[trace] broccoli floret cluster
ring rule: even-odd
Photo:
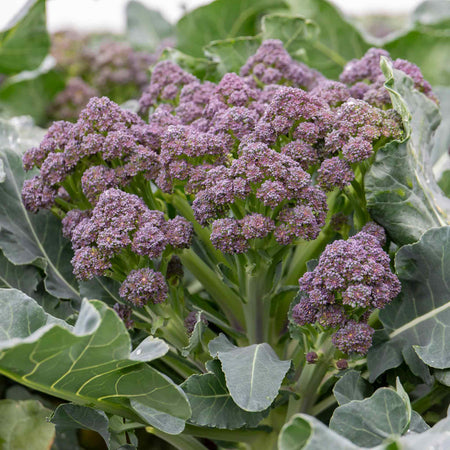
[[[80,278],[107,274],[124,282],[131,270],[156,270],[152,262],[168,250],[183,249],[191,243],[192,226],[175,212],[171,200],[178,195],[189,202],[196,220],[201,226],[210,227],[212,244],[223,253],[240,253],[315,239],[326,224],[330,192],[346,191],[379,146],[403,135],[401,120],[387,102],[381,106],[352,92],[359,80],[375,80],[376,64],[369,58],[367,74],[353,76],[347,67],[340,82],[328,80],[319,73],[293,60],[279,41],[266,41],[243,67],[240,74],[228,73],[218,83],[202,82],[170,61],[159,62],[154,68],[149,86],[140,100],[141,116],[125,110],[106,97],[91,99],[75,123],[60,121],[53,124],[39,146],[28,151],[23,159],[25,169],[39,168],[41,173],[24,183],[22,194],[27,210],[51,209],[65,218],[63,223],[65,236],[71,239],[76,253],[73,262],[76,275]],[[345,308],[355,308],[350,299],[367,298],[368,284],[353,286],[340,300],[340,308],[330,300],[320,319],[313,307],[306,308],[311,314],[305,322],[320,322],[333,327],[343,323]],[[382,305],[381,294],[370,284],[372,303],[356,307],[367,310]],[[134,275],[130,287],[146,278],[159,287],[159,275],[146,276]],[[349,315],[348,328],[353,320],[363,330],[361,316]],[[131,304],[140,305],[144,302],[140,296],[130,299]],[[364,64],[354,62],[355,72],[362,72]],[[360,245],[355,237],[349,241],[353,247]],[[159,294],[147,298],[161,299]],[[368,238],[369,247],[376,245]]]
[[[382,49],[370,48],[361,59],[354,59],[347,63],[340,77],[340,81],[348,85],[352,96],[357,99],[361,99],[376,106],[381,107],[390,103],[390,97],[388,92],[384,87],[385,80],[380,67],[380,58],[383,57],[392,63],[394,68],[402,71],[412,78],[415,88],[437,103],[437,99],[433,93],[431,86],[424,78],[419,68],[414,64],[408,61],[401,59],[392,60],[388,52]]]
[[[385,241],[385,236],[383,228],[373,223],[368,223],[359,233],[347,240],[337,240],[327,246],[321,255],[318,264],[313,271],[306,273],[299,281],[300,289],[304,294],[293,309],[293,321],[299,325],[313,324],[317,323],[327,329],[335,329],[332,341],[337,348],[347,354],[354,352],[365,354],[370,347],[374,330],[366,323],[372,310],[383,308],[399,294],[401,287],[397,276],[390,271],[390,256],[381,248]]]

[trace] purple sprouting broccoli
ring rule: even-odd
[[[162,137],[160,159],[162,167],[157,183],[160,188],[164,190],[171,190],[174,184],[181,182],[187,182],[186,189],[189,193],[197,190],[199,184],[202,183],[206,175],[207,171],[216,165],[223,165],[226,160],[226,155],[230,152],[232,144],[232,139],[228,136],[224,134],[218,135],[210,133],[205,133],[192,127],[179,125],[181,126],[169,126]]]
[[[104,275],[115,257],[130,248],[137,255],[145,256],[151,259],[159,258],[166,249],[170,246],[175,249],[189,247],[193,233],[193,227],[187,220],[179,216],[166,222],[163,212],[149,209],[140,197],[133,194],[129,194],[118,189],[111,188],[101,194],[96,205],[89,216],[81,217],[83,212],[71,214],[64,224],[71,238],[73,248],[77,252],[73,261],[76,266],[75,274],[81,279],[85,279],[89,269],[93,264],[83,256],[95,253],[95,257],[103,262],[96,271],[95,275]],[[75,226],[72,221],[79,221]]]
[[[259,220],[259,230],[255,237],[263,237],[274,230],[274,236],[279,243],[285,245],[297,239],[314,239],[318,234],[325,221],[327,207],[325,194],[312,184],[310,175],[304,171],[298,163],[289,157],[279,153],[262,143],[255,143],[241,146],[238,158],[234,160],[229,168],[221,167],[209,171],[204,184],[204,189],[200,190],[193,203],[193,209],[197,220],[204,225],[217,218],[213,225],[212,240],[222,251],[234,253],[246,251],[248,247],[246,243],[251,237],[246,238],[242,229],[244,224],[235,219],[220,219],[235,202],[250,199],[259,202],[262,207],[267,206],[271,211],[264,221]],[[244,217],[242,221],[249,220]]]
[[[245,77],[253,77],[258,83],[262,83],[267,85],[276,84],[291,84],[297,87],[305,88],[309,90],[313,88],[319,80],[324,78],[321,74],[299,62],[294,61],[289,54],[284,48],[282,42],[278,40],[265,40],[254,55],[250,57],[241,69],[241,75]]]
[[[385,79],[380,67],[380,58],[383,57],[392,63],[393,67],[406,73],[413,80],[415,88],[422,92],[432,100],[438,102],[429,83],[424,78],[419,68],[411,62],[400,59],[392,60],[389,54],[386,50],[375,48],[370,48],[360,60],[355,59],[347,63],[340,77],[340,81],[348,85],[351,93],[352,97],[363,100],[374,106],[382,107],[391,103],[390,97],[388,92],[384,87]]]
[[[71,121],[75,121],[82,110],[87,104],[91,98],[99,95],[99,91],[78,77],[74,77],[69,79],[65,88],[60,92],[56,96],[49,107],[48,113],[51,118],[57,118],[61,120]]]
[[[164,277],[161,273],[145,267],[144,269],[132,270],[122,284],[119,290],[119,294],[125,301],[134,306],[138,307],[142,307],[150,303],[155,304],[164,302],[167,298],[168,290]]]
[[[139,101],[140,110],[143,114],[148,111],[150,107],[155,107],[158,102],[166,102],[172,104],[176,104],[181,91],[184,86],[198,81],[196,77],[186,72],[174,63],[170,61],[160,61],[153,69],[150,84],[144,91]]]
[[[396,297],[400,291],[400,281],[390,270],[390,259],[381,247],[383,236],[376,224],[367,224],[364,229],[350,239],[335,241],[327,246],[320,257],[318,265],[312,272],[308,272],[299,280],[300,290],[304,293],[299,302],[293,309],[293,321],[300,325],[318,322],[322,327],[336,329],[332,342],[338,349],[348,354],[353,352],[365,354],[371,345],[373,329],[366,323],[370,312],[377,308],[382,308]]]
[[[307,363],[310,364],[315,364],[318,360],[318,355],[316,352],[312,351],[313,352],[308,352],[305,357]]]
[[[372,106],[362,100],[356,100],[351,98],[336,109],[333,127],[325,138],[325,150],[330,156],[340,153],[345,161],[352,164],[366,160],[372,156],[374,143],[379,140],[386,141],[400,138],[402,134],[401,122],[400,117],[389,111],[385,111]]]
[[[348,367],[348,360],[344,359],[340,359],[336,361],[336,368],[340,370],[346,370]]]
[[[95,55],[91,69],[93,73],[92,81],[93,85],[100,88],[103,94],[113,98],[117,101],[123,101],[138,96],[147,84],[149,80],[148,71],[149,67],[155,63],[157,59],[156,55],[134,50],[128,44],[121,42],[108,41],[101,44]]]
[[[324,160],[317,172],[318,174],[318,183],[325,191],[330,191],[337,187],[337,188],[342,189],[350,183],[354,178],[354,174],[347,162],[337,157],[332,157],[332,158]]]
[[[147,179],[156,179],[160,171],[159,147],[162,130],[158,130],[142,121],[136,114],[123,110],[116,104],[105,97],[101,98],[94,97],[90,101],[75,124],[62,121],[54,123],[49,129],[39,147],[30,149],[23,157],[24,169],[40,168],[41,172],[33,182],[29,181],[24,185],[23,192],[24,203],[29,210],[35,212],[40,209],[49,209],[56,204],[60,206],[58,190],[62,187],[70,194],[64,201],[70,203],[72,207],[85,209],[88,201],[93,207],[102,192],[113,187],[124,187],[141,174]]]

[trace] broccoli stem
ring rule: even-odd
[[[213,270],[190,248],[182,252],[179,256],[183,265],[200,281],[206,291],[216,300],[218,305],[222,310],[227,318],[231,326],[238,331],[244,330],[244,326],[245,320],[243,310],[243,301],[233,290],[224,283],[220,279],[214,270]]]
[[[331,365],[335,352],[335,347],[332,345],[329,333],[319,335],[321,346],[321,355],[316,364],[306,364],[303,368],[300,377],[294,386],[294,391],[301,397],[297,399],[293,397],[289,400],[288,409],[286,416],[286,422],[293,415],[297,413],[310,413],[317,399],[319,394],[318,390]]]
[[[269,266],[264,262],[260,260],[255,268],[248,264],[246,272],[246,298],[247,302],[244,306],[244,312],[246,321],[247,335],[250,344],[269,342],[270,301],[267,295],[269,282],[271,281],[267,274]]]

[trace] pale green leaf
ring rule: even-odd
[[[373,388],[365,379],[360,376],[360,373],[354,370],[350,370],[343,375],[336,383],[333,389],[333,392],[340,406],[354,400],[362,400],[373,393]]]
[[[129,335],[123,323],[114,311],[99,301],[83,302],[78,319],[74,327],[50,316],[33,300],[16,290],[0,289],[0,373],[26,386],[78,404],[91,406],[111,414],[115,414],[156,427],[169,434],[182,431],[185,421],[190,415],[190,407],[184,392],[168,378],[147,364],[131,358],[131,344]],[[155,352],[149,351],[150,342],[145,343],[145,355],[160,354],[160,341],[154,340]]]
[[[420,346],[416,351],[424,362],[430,366],[443,369],[450,367],[450,351],[447,347],[450,341],[447,337],[450,327],[450,286],[449,282],[450,264],[450,226],[428,230],[417,243],[404,246],[398,251],[395,260],[396,270],[402,285],[402,292],[394,301],[381,311],[379,317],[384,326],[385,339],[374,343],[368,354],[368,364],[371,381],[387,369],[398,366],[403,360],[403,355],[414,346]],[[386,365],[387,360],[382,356],[389,352],[394,359],[394,365]]]
[[[56,425],[57,430],[74,428],[77,429],[85,429],[95,431],[102,436],[109,449],[110,434],[109,429],[109,422],[108,418],[104,412],[89,407],[67,403],[58,406],[51,417],[50,422]]]
[[[198,8],[184,15],[179,21],[176,26],[177,42],[177,46],[181,51],[191,55],[201,57],[203,54],[203,47],[212,41],[238,37],[241,36],[253,36],[257,34],[259,30],[259,24],[261,15],[269,12],[275,8],[285,8],[285,3],[281,0],[260,0],[256,2],[253,0],[215,0],[209,4]]]
[[[278,438],[278,450],[322,450],[328,448],[335,450],[356,450],[360,448],[353,444],[348,440],[327,427],[316,418],[303,414],[297,414],[292,417],[282,428]]]
[[[10,400],[0,400],[0,446],[2,450],[17,450],[21,449],[34,450],[45,450],[50,448],[55,435],[55,428],[53,424],[48,423],[46,419],[51,411],[43,407],[40,402],[33,400],[18,401]]]
[[[48,53],[50,45],[50,40],[46,28],[46,4],[45,0],[29,0],[6,27],[6,30],[0,33],[0,73],[7,74],[14,74],[22,71],[35,69],[41,62]]]
[[[127,29],[127,36],[130,43],[135,46],[144,49],[148,49],[155,51],[163,40],[174,36],[174,27],[162,16],[160,12],[146,7],[140,2],[132,0],[128,2],[126,9]]]
[[[207,363],[208,373],[200,375],[193,375],[186,380],[181,386],[187,395],[191,405],[192,411],[190,422],[196,425],[218,428],[233,429],[244,427],[255,427],[268,414],[268,410],[261,412],[254,413],[243,410],[234,402],[227,388],[225,378],[220,366],[220,362],[216,360],[212,360]]]
[[[226,338],[222,335],[210,342],[209,347],[212,356],[216,355],[222,365],[222,369],[225,375],[227,387],[234,401],[238,406],[246,411],[263,411],[269,407],[277,395],[282,382],[291,365],[290,361],[281,361],[268,343],[256,344],[245,347],[238,347],[226,342]]]
[[[377,152],[376,159],[365,179],[367,206],[372,217],[385,228],[392,239],[398,244],[415,243],[425,231],[433,227],[450,224],[450,199],[446,198],[434,179],[430,159],[433,143],[433,133],[439,123],[439,110],[435,103],[413,88],[413,81],[402,72],[394,69],[384,58],[381,65],[387,80],[385,85],[389,91],[395,110],[401,115],[406,133],[405,138],[402,142],[392,142]]]
[[[409,424],[409,417],[407,408],[401,396],[397,394],[394,390],[386,388],[379,388],[371,397],[364,400],[355,400],[338,407],[334,412],[330,422],[330,429],[334,430],[354,443],[362,447],[372,447],[381,443],[386,439],[399,436],[406,430]]]
[[[355,58],[361,58],[370,47],[358,29],[345,19],[339,10],[331,2],[324,0],[286,0],[292,14],[300,16],[313,21],[319,28],[317,39],[305,40],[302,46],[306,54],[302,59],[307,65],[320,71],[326,76],[330,78],[337,79],[348,61]],[[294,17],[291,27],[300,20],[299,19]],[[281,30],[277,33],[283,33]]]
[[[261,39],[257,37],[240,37],[210,42],[204,49],[205,55],[217,64],[217,70],[219,75],[222,76],[229,72],[234,72],[239,74],[241,68],[246,62],[249,57],[256,53],[257,50],[261,43]]]

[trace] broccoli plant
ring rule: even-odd
[[[53,122],[39,143],[24,151],[21,163],[28,175],[20,188],[14,176],[20,162],[19,149],[3,156],[5,179],[0,188],[7,201],[1,216],[0,244],[13,264],[35,263],[38,279],[27,293],[12,289],[0,289],[0,373],[30,388],[67,400],[51,416],[57,430],[80,427],[98,431],[110,448],[137,446],[133,430],[144,429],[182,450],[214,448],[320,449],[332,442],[338,448],[400,448],[448,439],[448,419],[443,419],[442,407],[448,399],[448,344],[449,202],[433,179],[426,157],[439,112],[436,96],[416,65],[401,59],[393,60],[385,50],[370,48],[361,59],[349,61],[336,81],[292,58],[278,39],[268,39],[247,59],[238,73],[228,72],[216,82],[202,80],[168,60],[157,63],[139,102],[139,112],[131,112],[106,97],[92,97],[75,122]],[[48,233],[42,238],[35,233],[44,221],[62,243],[56,250]],[[53,316],[43,289],[59,299],[60,317]],[[11,244],[22,240],[22,251],[11,256]],[[10,211],[27,219],[18,228]],[[21,288],[10,281],[4,286]]]

